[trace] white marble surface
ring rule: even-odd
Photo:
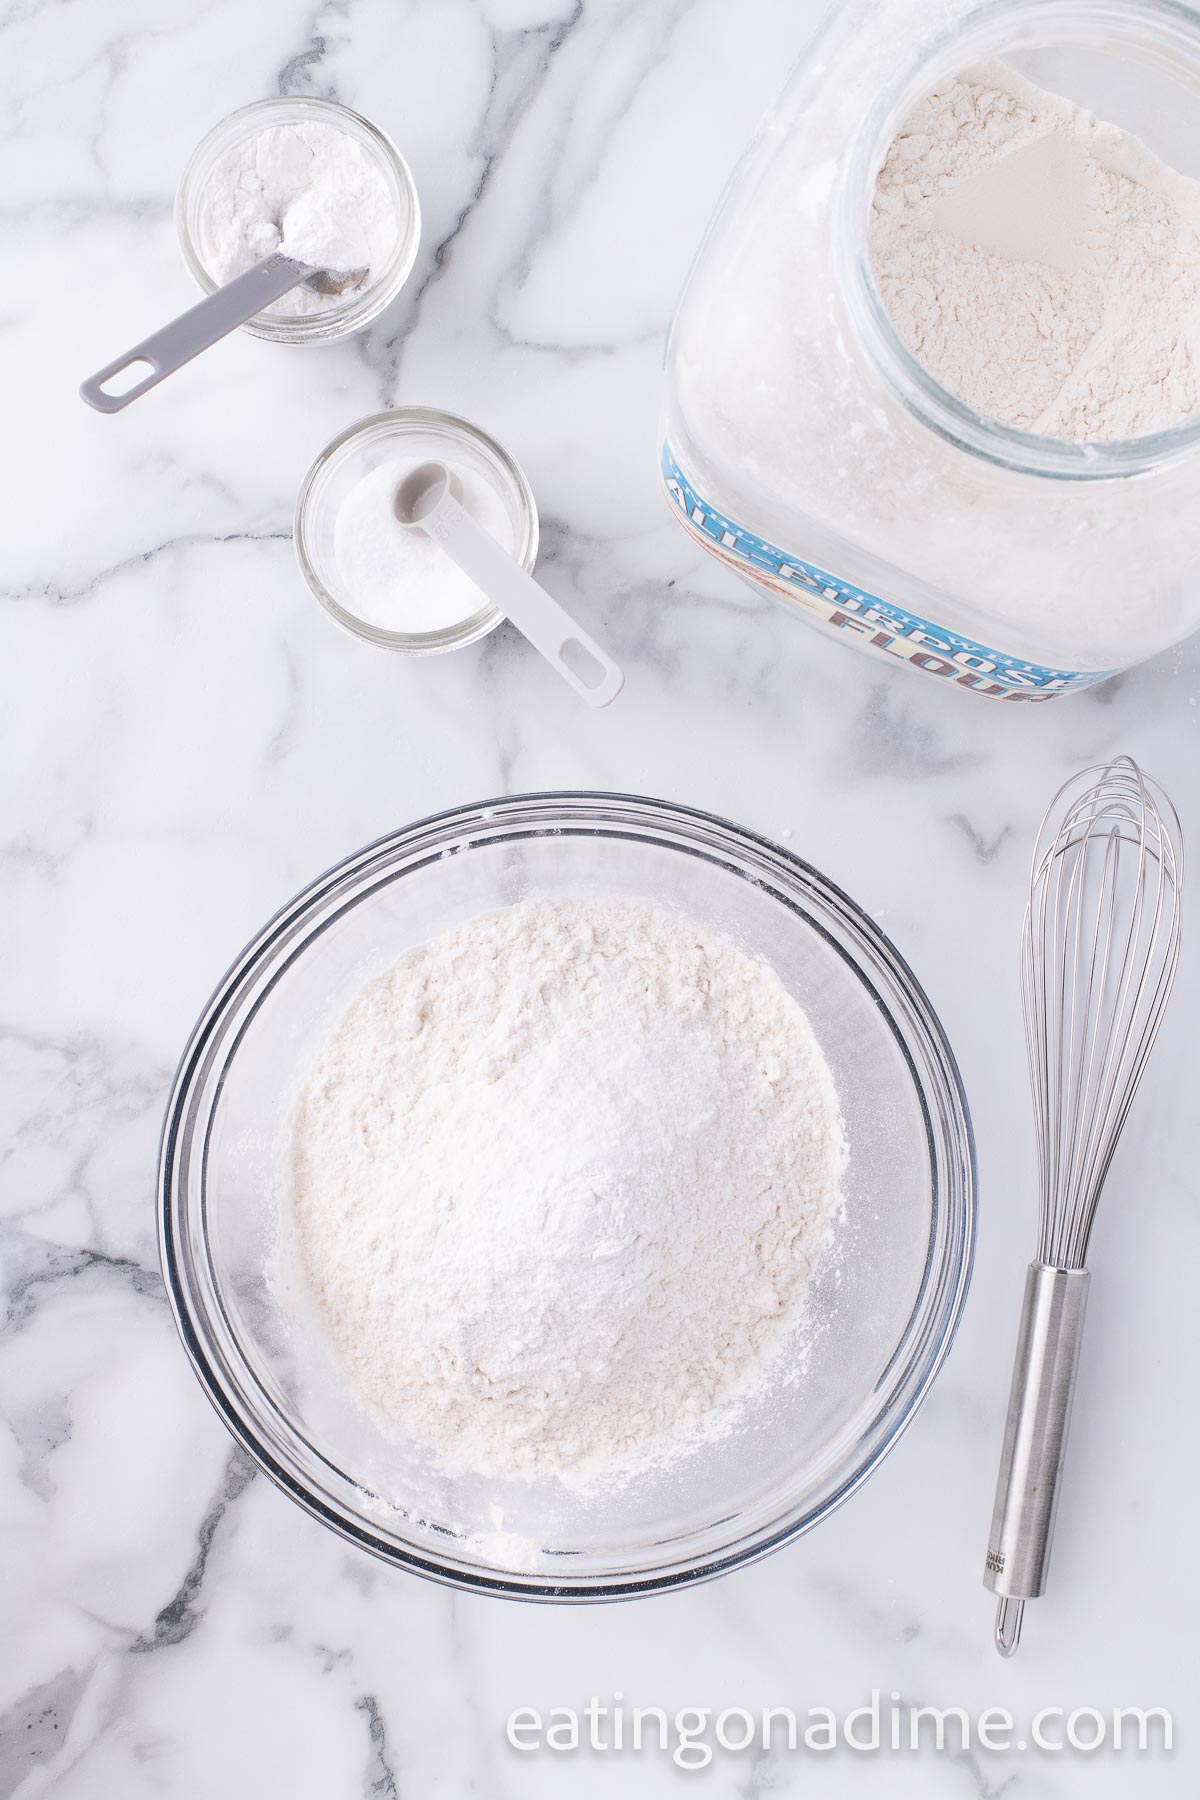
[[[95,1797],[545,1795],[672,1791],[971,1796],[1180,1795],[1196,1791],[1194,1500],[1197,1466],[1195,1026],[1200,966],[1194,951],[1106,1200],[1054,1578],[1014,1665],[995,1658],[980,1571],[1020,1285],[1033,1231],[1032,1154],[1013,955],[1031,831],[1054,785],[1078,764],[1129,748],[1162,776],[1197,829],[1199,642],[1077,700],[1031,709],[994,707],[880,666],[795,625],[700,559],[666,511],[655,482],[655,432],[662,335],[690,254],[722,180],[815,12],[807,0],[338,0],[313,8],[277,0],[7,0],[0,43],[5,380],[0,1000],[7,1331],[0,1346],[1,1794]],[[151,1188],[160,1115],[174,1059],[211,984],[258,923],[319,868],[410,817],[500,792],[575,785],[630,789],[696,803],[783,838],[872,908],[926,983],[960,1055],[978,1130],[983,1209],[976,1279],[956,1349],[916,1425],[864,1492],[813,1536],[763,1565],[688,1594],[621,1607],[554,1610],[459,1597],[375,1565],[310,1522],[232,1450],[179,1349],[158,1278]],[[226,109],[277,91],[337,96],[380,120],[409,155],[425,208],[426,237],[408,293],[364,339],[297,352],[238,337],[116,420],[89,414],[74,396],[78,378],[192,299],[169,219],[174,181],[194,141]],[[544,579],[602,626],[629,668],[627,693],[607,714],[587,714],[508,631],[456,657],[406,664],[339,635],[302,588],[288,539],[296,485],[316,450],[356,416],[407,400],[471,414],[510,445],[528,470],[544,514]],[[854,1707],[875,1687],[939,1705],[1169,1705],[1177,1717],[1173,1756],[719,1757],[705,1774],[681,1775],[654,1756],[517,1757],[503,1742],[508,1710],[624,1695],[641,1705]]]

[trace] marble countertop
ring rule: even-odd
[[[225,0],[8,0],[1,37],[5,385],[0,1006],[6,1326],[0,1349],[0,1541],[5,1593],[0,1661],[0,1795],[42,1796],[512,1797],[668,1790],[987,1797],[1178,1795],[1200,1784],[1194,1697],[1197,1238],[1194,1025],[1200,1006],[1200,959],[1192,955],[1114,1173],[1095,1244],[1092,1308],[1052,1579],[1012,1665],[995,1657],[980,1573],[1035,1191],[1014,953],[1032,833],[1049,794],[1076,766],[1129,749],[1169,784],[1188,824],[1200,819],[1200,640],[1074,700],[1026,709],[990,705],[873,662],[797,625],[701,556],[666,511],[654,468],[661,347],[676,293],[721,183],[817,11],[804,0],[332,0],[318,7]],[[978,1131],[982,1218],[975,1281],[955,1349],[918,1421],[867,1487],[817,1532],[765,1563],[695,1591],[628,1606],[555,1610],[459,1596],[372,1563],[308,1519],[232,1448],[180,1351],[159,1278],[151,1189],[162,1106],[177,1054],[214,981],[259,923],[318,870],[401,822],[459,802],[541,787],[625,788],[706,807],[787,842],[871,909],[924,981],[958,1051]],[[407,292],[367,335],[330,350],[289,350],[237,336],[117,420],[89,414],[74,394],[79,378],[194,298],[172,234],[172,186],[195,140],[227,109],[275,92],[338,97],[380,121],[409,156],[425,210],[425,239]],[[474,416],[516,452],[541,502],[544,581],[601,627],[629,670],[619,705],[589,714],[508,629],[456,656],[406,663],[339,634],[302,587],[289,539],[297,483],[321,445],[354,418],[398,402],[427,402]],[[719,1755],[693,1775],[651,1755],[523,1755],[504,1741],[509,1711],[611,1698],[664,1707],[860,1706],[874,1689],[945,1707],[1165,1705],[1176,1714],[1172,1754]]]

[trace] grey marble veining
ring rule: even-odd
[[[1032,830],[1053,787],[1079,764],[1128,748],[1167,782],[1193,832],[1200,817],[1200,646],[1195,642],[1074,701],[1031,710],[990,706],[874,664],[798,626],[701,558],[665,510],[654,470],[662,336],[689,259],[725,176],[817,12],[814,0],[336,0],[17,3],[0,11],[0,205],[8,275],[0,300],[6,371],[0,870],[0,1081],[2,1184],[0,1794],[94,1800],[288,1793],[295,1800],[668,1791],[1044,1798],[1181,1795],[1195,1790],[1191,1544],[1197,1453],[1186,1410],[1197,1381],[1194,1025],[1200,979],[1191,956],[1096,1232],[1094,1297],[1052,1583],[1018,1663],[997,1662],[980,1572],[1023,1265],[1033,1244],[1033,1160],[1015,972],[1016,937]],[[175,1058],[214,981],[261,921],[319,869],[408,818],[492,794],[571,785],[640,790],[726,814],[801,851],[875,913],[924,981],[960,1055],[979,1139],[983,1207],[976,1280],[956,1348],[916,1425],[860,1495],[799,1546],[705,1589],[634,1606],[555,1611],[466,1598],[394,1574],[341,1545],[258,1477],[209,1411],[179,1346],[157,1274],[152,1189],[159,1121]],[[335,349],[291,351],[238,336],[115,420],[88,414],[74,395],[79,377],[193,299],[170,226],[173,185],[194,142],[235,104],[279,92],[335,96],[380,120],[411,159],[426,221],[410,286],[370,332]],[[340,636],[306,595],[288,544],[297,484],[320,446],[354,418],[396,402],[433,403],[478,419],[523,461],[543,511],[542,578],[606,634],[629,674],[619,706],[588,714],[508,630],[457,656],[407,664]],[[860,1705],[872,1687],[940,1705],[1171,1705],[1181,1741],[1170,1759],[949,1756],[911,1760],[723,1755],[705,1775],[682,1776],[654,1758],[521,1758],[503,1742],[508,1711],[623,1694],[644,1706]]]

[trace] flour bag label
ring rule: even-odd
[[[852,635],[862,647],[983,695],[1009,701],[1040,701],[1102,681],[1110,671],[1083,671],[1049,667],[1008,654],[922,618],[846,582],[756,535],[701,497],[683,473],[668,443],[663,444],[661,467],[665,489],[686,529],[704,548],[763,589],[802,608],[807,615],[833,629]]]

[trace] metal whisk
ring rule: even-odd
[[[999,1597],[994,1642],[1005,1657],[1018,1647],[1025,1601],[1044,1591],[1090,1276],[1084,1264],[1099,1197],[1171,991],[1179,956],[1183,847],[1178,815],[1162,789],[1125,756],[1104,767],[1086,769],[1060,789],[1046,814],[1035,846],[1022,942],[1023,1007],[1036,1121],[1042,1199],[1037,1259],[1029,1266],[986,1564],[985,1584]]]

